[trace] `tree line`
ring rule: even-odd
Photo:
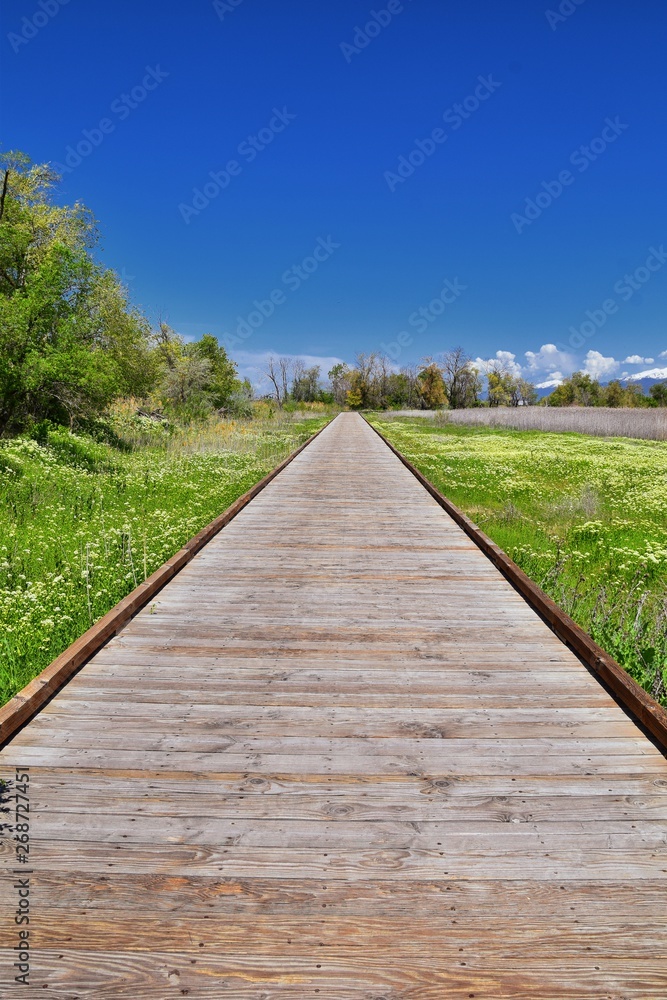
[[[497,361],[486,366],[485,379],[474,361],[460,346],[435,357],[426,357],[420,364],[396,370],[390,359],[379,353],[359,354],[354,365],[339,362],[328,373],[328,382],[322,383],[320,367],[306,368],[302,362],[286,357],[271,356],[260,372],[269,387],[268,395],[280,408],[290,403],[323,401],[352,409],[460,409],[476,407],[513,407],[537,405],[556,406],[650,407],[667,406],[667,382],[657,383],[645,395],[640,384],[630,382],[624,386],[618,379],[604,385],[587,373],[576,372],[567,378],[547,396],[540,398],[535,385]]]
[[[326,402],[353,409],[440,409],[446,407],[458,409],[482,405],[481,397],[483,382],[481,374],[461,346],[435,357],[427,357],[418,365],[402,367],[398,372],[389,358],[379,353],[358,354],[354,366],[339,362],[328,373],[328,382],[322,383],[320,367],[307,368],[300,361],[284,357],[270,356],[260,372],[270,388],[268,395],[281,407],[291,402]],[[537,391],[531,384],[507,371],[499,363],[487,373],[489,405],[527,405],[537,401]]]
[[[545,400],[545,404],[551,406],[571,406],[576,405],[586,407],[595,406],[614,407],[667,407],[667,382],[659,382],[649,387],[649,393],[645,394],[641,384],[630,382],[624,386],[619,380],[614,380],[604,386],[589,374],[579,371],[564,380]]]
[[[419,365],[403,367],[397,372],[386,357],[375,353],[358,355],[354,367],[339,363],[329,373],[334,398],[337,403],[355,409],[439,409],[447,406],[458,409],[476,405],[482,390],[482,378],[463,348],[457,347],[438,357],[426,357]]]

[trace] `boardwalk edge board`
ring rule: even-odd
[[[0,749],[66,684],[79,669],[115,635],[216,535],[283,470],[322,433],[331,422],[330,420],[262,479],[205,527],[159,568],[65,650],[0,710]]]
[[[436,501],[476,544],[559,638],[572,649],[598,680],[604,683],[617,699],[653,736],[663,753],[667,754],[667,711],[656,701],[607,653],[521,570],[517,564],[469,518],[434,486],[369,420],[365,421]]]

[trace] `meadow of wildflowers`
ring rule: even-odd
[[[451,424],[436,427],[430,419],[372,418],[372,423],[446,495],[463,510],[648,691],[667,704],[667,442]]]
[[[321,413],[308,421],[290,417],[208,423],[204,426],[170,432],[149,420],[124,421],[122,413],[117,420],[120,448],[57,428],[49,429],[39,441],[21,437],[0,442],[0,704],[8,700],[65,648],[172,555],[181,546],[327,421]]]

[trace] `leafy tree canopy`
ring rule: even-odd
[[[0,210],[0,433],[17,429],[44,418],[71,425],[75,419],[95,416],[117,396],[131,394],[142,395],[149,387],[153,372],[146,320],[129,305],[126,292],[115,274],[97,265],[90,252],[98,239],[94,219],[81,204],[66,208],[53,204],[53,190],[58,178],[48,166],[33,166],[23,154],[11,153],[2,158]]]

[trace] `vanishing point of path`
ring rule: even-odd
[[[5,840],[2,894],[0,994],[3,998],[255,1000],[557,1000],[666,1000],[667,989],[667,761],[358,415],[342,414],[258,496],[17,735],[0,756],[0,777],[13,777],[15,766],[31,768],[31,985],[13,985],[14,842]]]

